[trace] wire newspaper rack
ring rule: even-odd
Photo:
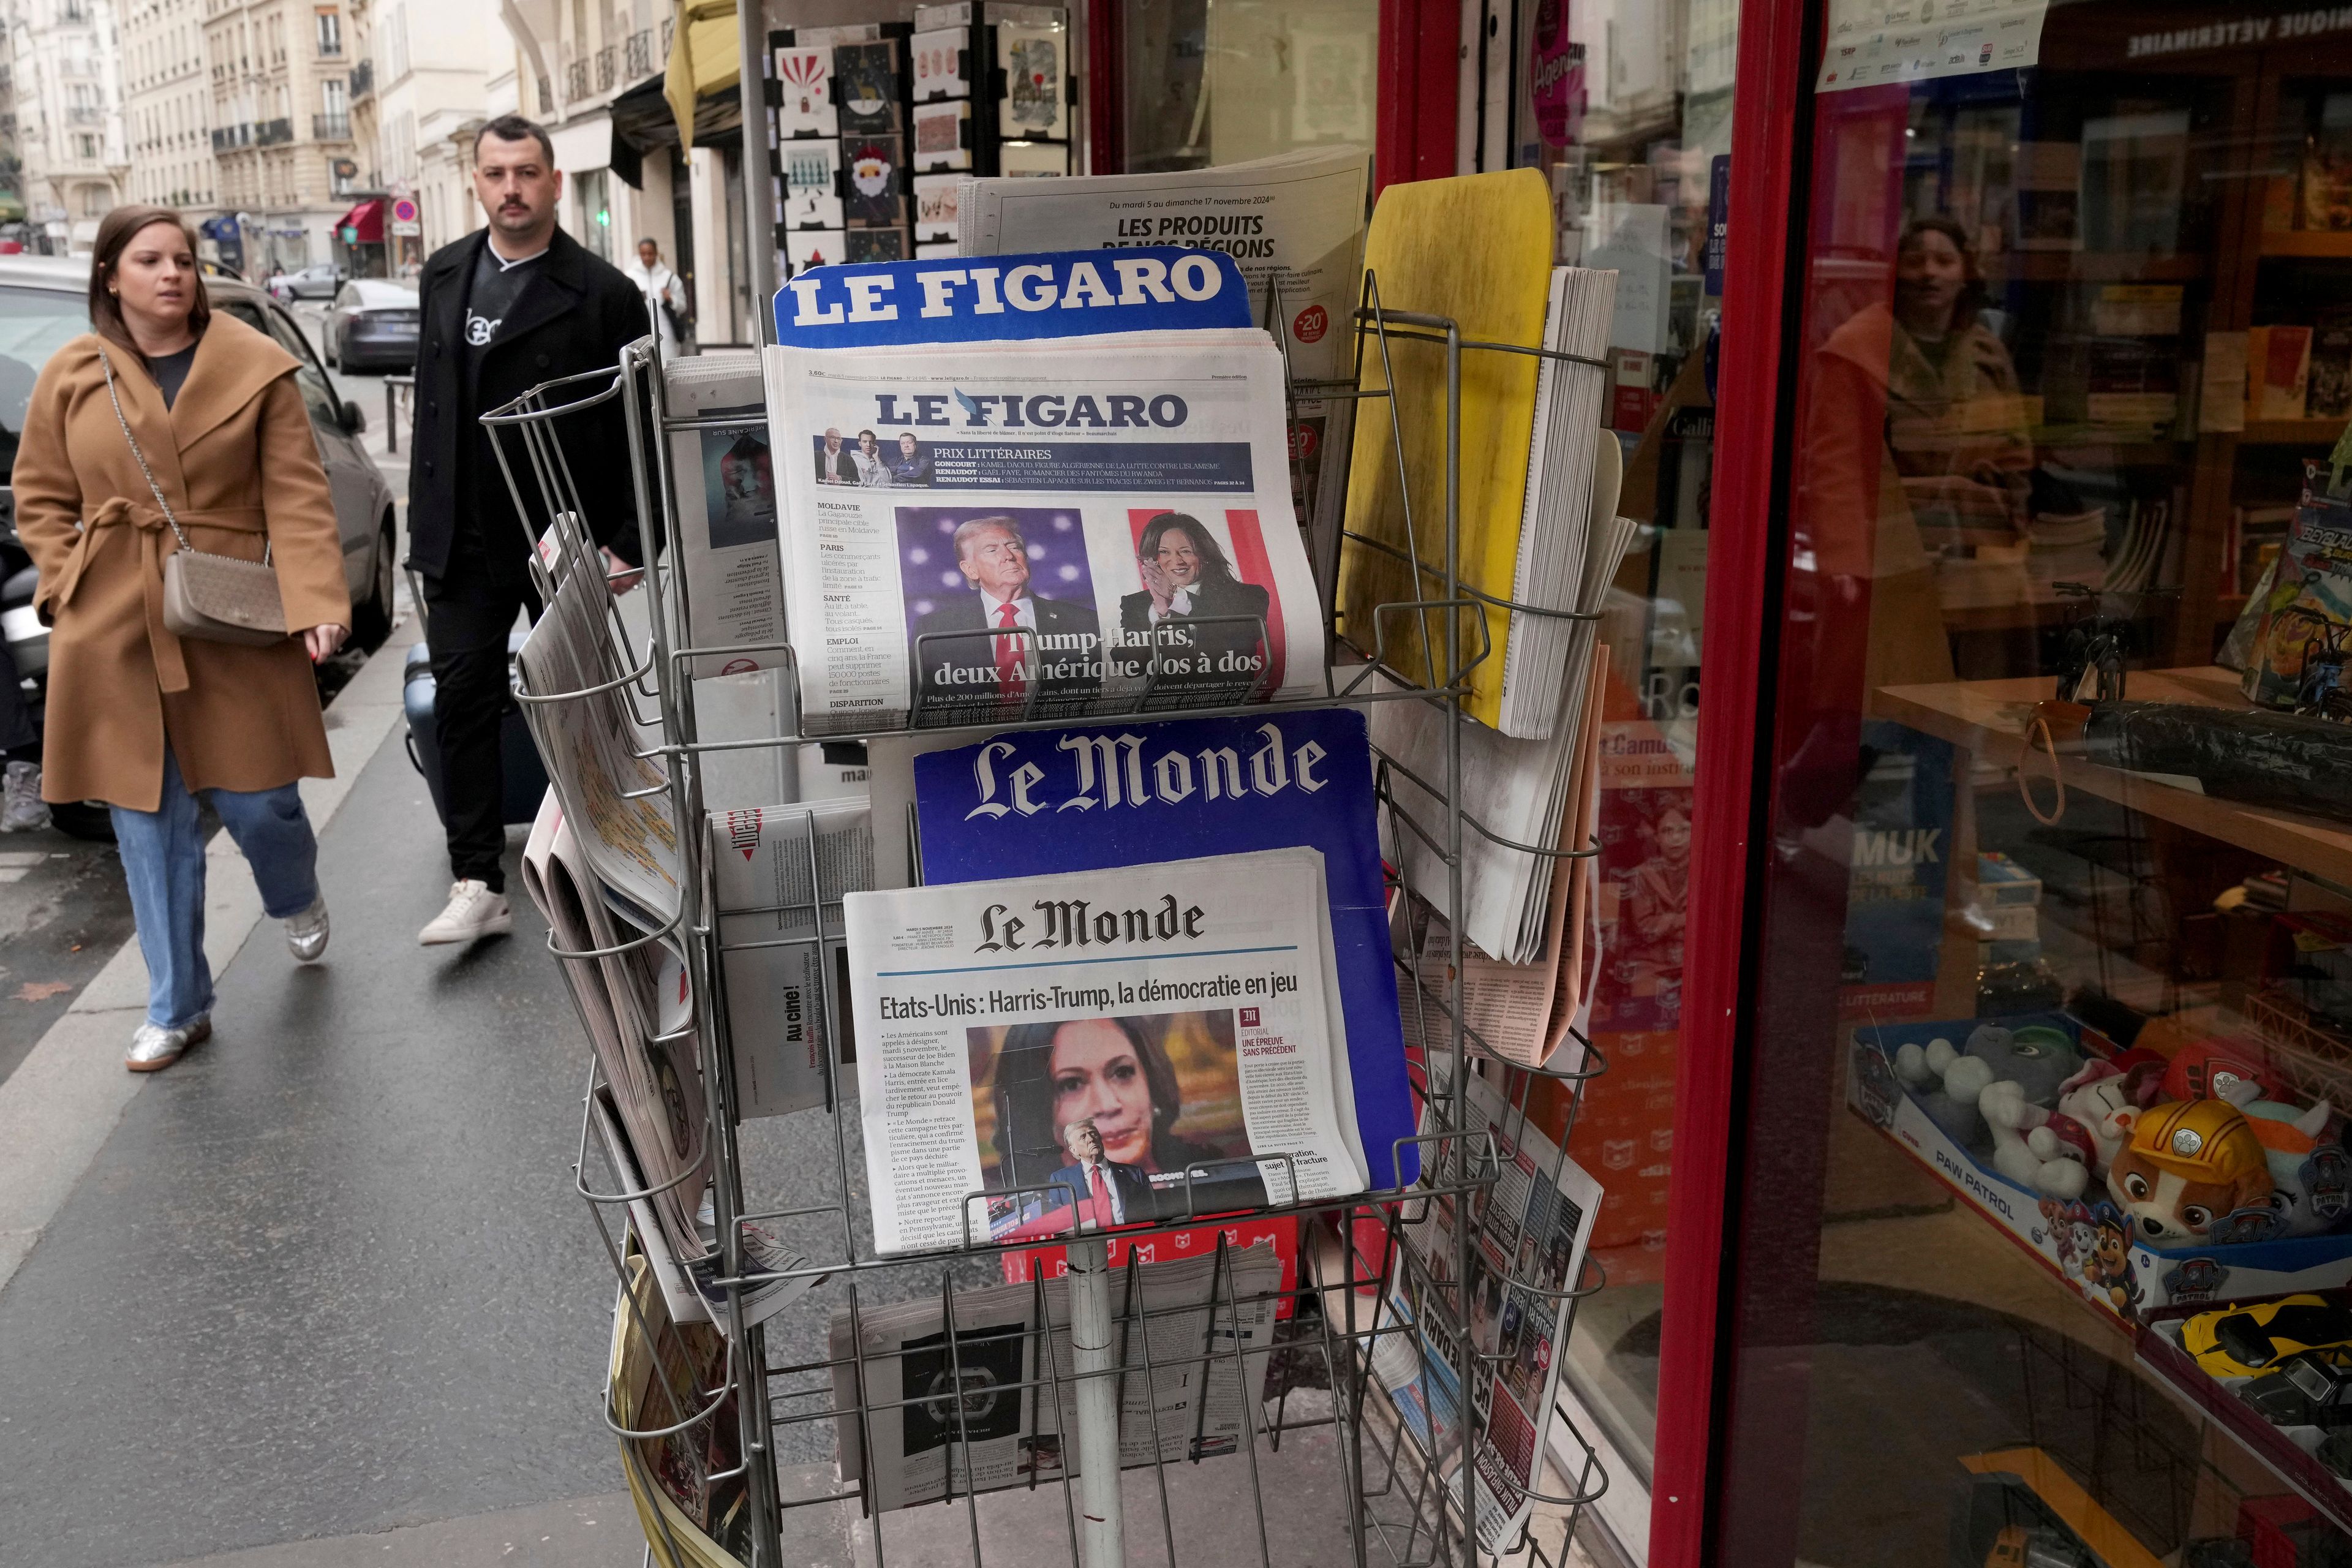
[[[483,418],[525,524],[542,528],[530,564],[545,603],[575,584],[595,594],[597,678],[569,690],[518,690],[543,753],[557,758],[551,710],[596,701],[623,709],[660,782],[627,794],[660,799],[677,827],[677,907],[629,912],[622,941],[550,952],[595,990],[618,968],[676,961],[691,1015],[665,1027],[649,984],[613,988],[624,1023],[650,1048],[690,1050],[700,1067],[700,1161],[650,1184],[614,1116],[604,1068],[591,1066],[574,1178],[617,1272],[614,1369],[640,1350],[635,1381],[607,1383],[605,1419],[620,1440],[654,1562],[682,1567],[731,1561],[775,1568],[815,1522],[804,1510],[853,1515],[874,1561],[940,1559],[935,1508],[885,1511],[863,1478],[816,1488],[780,1481],[779,1453],[837,1435],[841,1474],[875,1478],[877,1429],[924,1418],[946,1429],[943,1505],[961,1510],[971,1563],[1061,1562],[1094,1568],[1137,1561],[1275,1563],[1265,1489],[1276,1468],[1287,1500],[1306,1462],[1339,1497],[1339,1536],[1312,1560],[1392,1568],[1496,1563],[1565,1564],[1580,1512],[1606,1485],[1593,1443],[1556,1399],[1548,1453],[1535,1456],[1532,1518],[1482,1545],[1475,1471],[1507,1435],[1491,1431],[1496,1382],[1525,1347],[1478,1348],[1496,1303],[1565,1315],[1548,1355],[1561,1360],[1577,1303],[1606,1284],[1589,1252],[1574,1279],[1550,1279],[1523,1247],[1498,1268],[1477,1246],[1492,1197],[1514,1180],[1557,1192],[1585,1087],[1607,1064],[1582,1034],[1546,1068],[1505,1060],[1465,1018],[1458,921],[1406,921],[1396,961],[1421,1130],[1389,1152],[1386,1184],[1344,1200],[1202,1213],[1188,1170],[1184,1214],[1117,1230],[1125,1265],[1113,1270],[1103,1236],[971,1241],[968,1194],[964,1247],[879,1257],[866,1222],[859,1127],[832,1028],[825,1037],[826,1106],[795,1114],[829,1121],[830,1159],[794,1172],[796,1203],[748,1207],[725,959],[709,878],[701,773],[714,754],[817,738],[704,742],[698,735],[690,673],[710,656],[762,656],[797,687],[789,644],[692,645],[686,574],[661,552],[679,529],[669,437],[740,424],[742,416],[673,416],[657,344],[650,336],[625,349],[615,370],[546,383]],[[1135,712],[1065,717],[1022,716],[957,727],[968,735],[1132,717],[1223,717],[1387,700],[1430,703],[1447,721],[1444,778],[1423,779],[1382,758],[1377,792],[1392,900],[1406,894],[1402,838],[1416,836],[1446,868],[1445,910],[1463,910],[1465,834],[1546,861],[1599,853],[1511,842],[1461,809],[1463,700],[1469,673],[1492,652],[1485,611],[1592,619],[1495,598],[1461,581],[1456,494],[1462,356],[1488,351],[1596,363],[1547,350],[1465,340],[1450,319],[1381,309],[1371,276],[1358,316],[1356,382],[1293,384],[1291,402],[1353,403],[1395,395],[1360,384],[1368,352],[1388,365],[1392,338],[1444,345],[1448,478],[1442,560],[1427,562],[1350,532],[1337,549],[1385,551],[1409,564],[1428,596],[1378,607],[1370,650],[1349,650],[1336,634],[1336,572],[1321,579],[1328,663],[1319,700],[1170,709],[1139,695]],[[563,442],[618,403],[632,457],[648,626],[633,638],[591,538]],[[996,1258],[1065,1247],[1067,1282],[1030,1268],[1029,1308],[1018,1326],[968,1332],[960,1311]],[[937,1298],[945,1360],[916,1393],[912,1353],[868,1354],[866,1324],[915,1291]],[[991,1489],[974,1478],[974,1430],[1008,1408],[1031,1412],[1016,1479]],[[1245,1289],[1235,1243],[1269,1223],[1297,1227],[1297,1277]],[[647,1206],[707,1177],[705,1257],[674,1258]],[[763,911],[805,916],[807,934],[756,944],[824,947],[839,899],[809,834],[806,902]],[[717,1331],[684,1352],[649,1282],[657,1273],[692,1280]],[[787,1326],[831,1309],[835,1327],[814,1356],[788,1348],[755,1304],[778,1287],[802,1288]],[[1207,1299],[1154,1306],[1142,1267],[1208,1247]],[[1129,1387],[1199,1379],[1189,1432],[1162,1433],[1157,1397],[1144,1396],[1141,1433]],[[1188,1486],[1217,1489],[1218,1539],[1177,1528]],[[1420,670],[1394,668],[1386,631],[1398,616],[1422,624]],[[1078,1452],[1121,1456],[1120,1466],[1062,1464],[1076,1412]],[[1443,809],[1417,816],[1398,802],[1393,773]],[[823,963],[824,1018],[849,1016],[832,967]],[[1221,1442],[1203,1437],[1216,1399],[1241,1416]],[[693,1517],[663,1496],[665,1475],[698,1490]],[[1023,1547],[1005,1550],[998,1521],[1018,1519]],[[1418,1154],[1418,1179],[1401,1182],[1408,1144]]]

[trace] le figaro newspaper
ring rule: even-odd
[[[783,568],[805,733],[845,734],[1008,720],[1193,708],[1311,696],[1321,689],[1324,641],[1318,602],[1293,509],[1285,447],[1283,362],[1269,337],[1255,328],[1126,331],[1045,341],[765,350],[765,377],[783,503]],[[1055,299],[1056,284],[1007,276],[1003,298]],[[1082,289],[1093,268],[1083,260],[1069,267]]]
[[[1362,1161],[1339,1109],[1348,1060],[1320,852],[1299,847],[1040,877],[848,894],[845,905],[863,1123],[877,1251],[890,1253],[1062,1236],[1076,1231],[1353,1194],[1367,1188]],[[1123,1120],[1138,1104],[1182,1104],[1185,1136],[1129,1140]]]

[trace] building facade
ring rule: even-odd
[[[113,0],[17,0],[7,14],[7,65],[29,246],[55,253],[89,248],[100,216],[124,198],[129,174],[118,22]]]
[[[342,5],[297,4],[297,0],[205,0],[205,47],[213,105],[210,142],[218,165],[217,197],[223,209],[236,214],[244,236],[247,271],[255,275],[329,260],[333,255],[334,227],[361,187],[351,107],[351,72],[357,60]]]
[[[176,206],[200,223],[216,212],[216,165],[212,147],[212,94],[205,66],[204,0],[122,0],[121,52],[124,96],[123,117],[131,164],[125,199]]]
[[[373,0],[373,70],[378,163],[386,190],[415,198],[419,209],[417,235],[391,237],[391,262],[395,271],[480,225],[478,207],[469,190],[471,141],[474,131],[488,119],[514,109],[514,49],[490,9],[467,0]]]

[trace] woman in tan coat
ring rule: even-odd
[[[150,982],[150,1005],[126,1060],[134,1072],[163,1068],[209,1035],[213,980],[203,951],[205,857],[194,792],[205,792],[252,868],[268,915],[284,921],[294,956],[308,963],[324,951],[330,928],[315,872],[316,846],[296,781],[333,773],[310,665],[341,646],[352,618],[331,498],[288,352],[261,332],[208,309],[185,221],[168,208],[125,205],[103,219],[95,241],[89,309],[96,331],[62,346],[43,369],[30,402],[13,476],[18,530],[40,573],[35,608],[52,626],[44,795],[52,802],[95,798],[110,803]],[[182,546],[173,519],[193,549],[273,564],[288,625],[301,634],[264,647],[175,636],[163,625],[163,561]]]

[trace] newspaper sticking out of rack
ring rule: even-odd
[[[1469,1510],[1482,1551],[1503,1554],[1529,1521],[1541,1483],[1570,1321],[1602,1189],[1489,1082],[1473,1072],[1462,1098],[1469,1127],[1491,1137],[1498,1166],[1469,1198],[1469,1338],[1479,1376],[1471,1404],[1475,1448]],[[1372,1374],[1389,1393],[1410,1436],[1433,1465],[1462,1452],[1459,1349],[1436,1298],[1454,1293],[1457,1226],[1466,1223],[1452,1196],[1423,1199],[1397,1229],[1405,1255],[1399,1262],[1370,1358]],[[1451,1065],[1441,1053],[1429,1057],[1432,1107],[1450,1101]],[[1447,1488],[1459,1505],[1465,1496],[1457,1471]]]
[[[729,418],[728,424],[676,430],[668,437],[677,499],[679,569],[686,578],[689,647],[729,647],[732,651],[695,656],[692,673],[698,679],[783,666],[785,626],[777,521],[777,493],[760,362],[753,351],[733,351],[672,359],[663,364],[668,408],[675,418],[700,421]]]
[[[843,1479],[862,1482],[871,1508],[882,1512],[968,1493],[1056,1479],[1076,1472],[1076,1395],[1066,1278],[961,1291],[955,1297],[952,1341],[937,1298],[866,1308],[854,1337],[847,1310],[834,1312],[829,1337]],[[1232,1456],[1248,1438],[1253,1391],[1262,1386],[1280,1296],[1281,1267],[1273,1247],[1260,1245],[1134,1267],[1113,1279],[1134,1284],[1118,1319],[1121,1468]]]
[[[1050,1239],[1120,1225],[1348,1196],[1368,1186],[1361,1159],[1340,1116],[1337,1076],[1348,1070],[1320,852],[1296,848],[1043,877],[849,895],[845,904],[866,1160],[877,1252],[885,1254],[993,1242]],[[1189,1135],[1181,1141],[1138,1121],[1129,1099],[1067,1092],[1075,1083],[1143,1069],[1166,1061]]]
[[[1281,353],[1262,331],[1219,327],[998,343],[764,350],[770,419],[782,463],[784,567],[805,734],[814,736],[1306,698],[1323,687],[1322,614],[1290,500]],[[855,470],[828,460],[830,444],[845,437],[879,454]]]

